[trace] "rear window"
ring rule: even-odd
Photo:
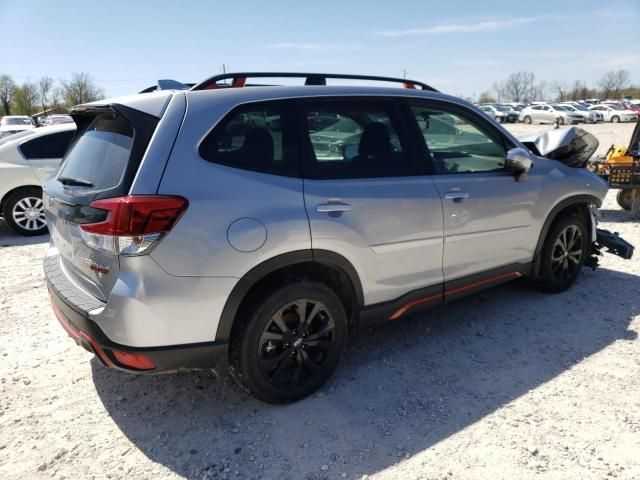
[[[54,159],[63,157],[74,135],[75,131],[70,131],[60,132],[47,135],[44,135],[24,143],[19,147],[25,157],[30,160],[37,159]]]
[[[97,115],[82,134],[68,153],[58,176],[78,179],[91,183],[94,189],[104,190],[116,187],[122,180],[131,154],[134,137],[134,131],[130,124],[118,113],[111,112]]]

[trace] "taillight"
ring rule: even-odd
[[[161,239],[164,234],[171,230],[188,206],[188,201],[182,197],[174,196],[146,195],[130,195],[123,197],[97,200],[91,203],[91,207],[107,211],[107,218],[103,222],[80,225],[81,233],[85,242],[92,247],[124,255],[142,255]]]

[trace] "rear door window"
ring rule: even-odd
[[[67,177],[89,182],[93,189],[100,190],[110,189],[119,185],[125,173],[132,149],[134,137],[134,131],[131,125],[119,114],[115,112],[110,112],[97,115],[82,134],[69,152],[57,177]]]
[[[395,102],[380,100],[375,101],[347,100],[315,100],[304,103],[301,115],[304,125],[303,144],[307,146],[306,150],[305,177],[319,179],[340,179],[394,177],[416,175],[416,170],[412,162],[407,140],[402,136],[401,120],[397,112]]]
[[[293,103],[284,101],[262,102],[243,106],[231,112],[200,144],[199,151],[202,158],[208,161],[237,168],[284,176],[300,177],[300,163],[296,145],[296,133],[295,114]]]
[[[21,145],[20,149],[27,160],[41,159],[51,159],[63,157],[76,131],[71,130],[42,136],[26,142]]]

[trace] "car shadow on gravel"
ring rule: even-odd
[[[8,226],[4,220],[0,219],[0,247],[20,246],[31,245],[49,242],[49,236],[48,234],[29,237],[19,235],[10,230]]]
[[[103,368],[94,358],[92,365],[94,384],[106,410],[123,433],[150,459],[187,478],[265,478],[296,479],[353,478],[378,472],[443,440],[562,373],[616,341],[634,340],[636,332],[628,329],[630,319],[639,313],[640,282],[636,276],[602,268],[595,272],[585,271],[572,291],[550,296],[534,291],[526,281],[513,282],[433,310],[421,316],[385,325],[361,334],[347,354],[332,381],[313,397],[287,406],[270,406],[246,396],[229,379],[217,379],[207,372],[149,376],[135,376]],[[604,303],[601,289],[604,284],[608,292]]]
[[[638,222],[638,219],[629,211],[622,210],[600,209],[600,212],[603,216],[601,222],[617,223]]]

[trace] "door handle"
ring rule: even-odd
[[[351,211],[352,207],[349,204],[338,201],[331,201],[331,200],[326,203],[317,204],[316,207],[317,212],[322,213],[340,213],[344,212]]]
[[[467,192],[457,191],[450,191],[452,192],[445,193],[444,197],[446,198],[444,199],[457,200],[465,199],[469,198],[469,194]]]

